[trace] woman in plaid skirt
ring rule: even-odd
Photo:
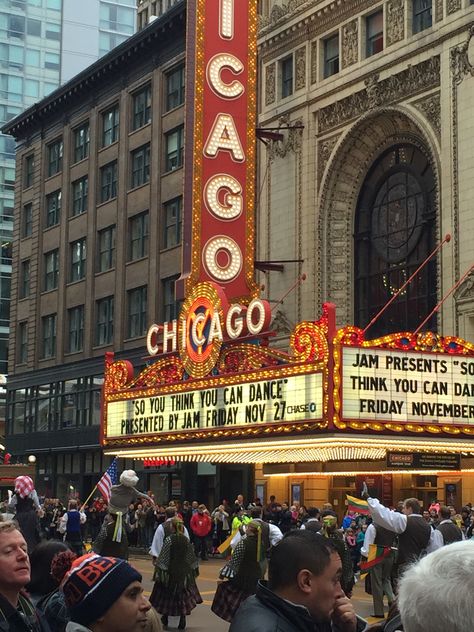
[[[226,621],[231,622],[236,612],[243,601],[256,592],[257,583],[263,577],[262,564],[266,554],[265,548],[262,544],[261,531],[261,525],[256,521],[251,521],[246,528],[246,537],[240,540],[235,549],[230,560],[220,571],[220,577],[223,581],[218,585],[211,608],[215,614]]]
[[[155,583],[150,598],[150,602],[158,612],[162,615],[161,620],[166,629],[169,616],[180,616],[178,629],[184,629],[186,625],[186,618],[197,605],[203,602],[196,583],[196,578],[199,573],[198,563],[193,546],[183,532],[183,523],[175,518],[172,522],[173,533],[165,538],[161,551],[155,565],[154,579]]]

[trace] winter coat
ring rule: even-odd
[[[281,598],[266,587],[265,582],[259,582],[256,595],[249,597],[241,606],[237,612],[229,628],[229,632],[344,632],[329,622],[316,623],[311,617],[306,607],[292,603]],[[358,618],[357,623],[357,632],[364,630],[366,626],[366,622]]]
[[[190,525],[193,532],[196,536],[200,537],[204,537],[208,535],[210,531],[212,526],[212,522],[210,517],[206,514],[195,513],[191,519]]]

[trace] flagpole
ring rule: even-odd
[[[90,500],[94,493],[97,489],[97,484],[96,484],[93,489],[92,491],[86,500],[82,505],[80,511],[83,511],[84,508],[87,504],[89,500]]]
[[[89,500],[90,500],[94,493],[98,488],[98,486],[105,474],[101,477],[101,478],[95,485],[92,491],[85,501],[82,505],[81,508],[81,512],[85,506]],[[107,469],[105,473],[109,472],[108,471],[117,460],[118,457],[115,457],[112,462]]]

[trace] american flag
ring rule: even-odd
[[[116,456],[97,484],[97,488],[100,492],[106,501],[106,502],[110,502],[111,490],[112,485],[116,485],[118,483],[117,460]]]

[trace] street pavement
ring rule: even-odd
[[[187,632],[225,632],[229,630],[229,625],[213,613],[210,608],[216,588],[219,571],[225,562],[221,559],[213,558],[200,563],[200,574],[198,580],[198,585],[204,603],[198,606],[187,619]],[[130,562],[143,576],[143,583],[146,595],[150,596],[153,585],[153,568],[150,555],[131,553]],[[364,592],[363,582],[357,582],[352,599],[354,603],[357,614],[363,617],[370,623],[380,622],[380,619],[371,618],[370,615],[373,611],[372,598]],[[177,629],[179,617],[170,617],[169,624],[169,629]]]

